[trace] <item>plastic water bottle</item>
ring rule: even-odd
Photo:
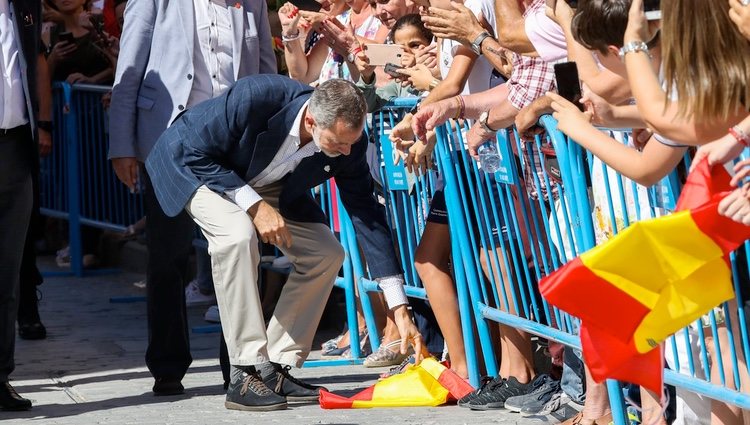
[[[501,159],[496,145],[494,141],[489,141],[479,147],[478,152],[481,169],[485,172],[491,174],[497,172],[500,168]]]

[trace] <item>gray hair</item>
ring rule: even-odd
[[[359,128],[363,125],[367,109],[367,104],[361,91],[351,82],[341,79],[333,79],[324,82],[315,89],[310,99],[308,107],[310,113],[320,128],[329,129],[333,127],[337,120],[342,120],[347,127],[354,129]]]

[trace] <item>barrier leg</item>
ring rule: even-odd
[[[67,189],[69,214],[68,218],[69,226],[69,249],[72,273],[78,277],[83,277],[83,272],[81,226],[81,186],[79,164],[79,151],[77,117],[76,107],[72,103],[72,89],[69,84],[63,83],[64,102],[67,112],[64,116],[66,129],[64,140],[64,145],[67,152],[67,164],[68,172]]]

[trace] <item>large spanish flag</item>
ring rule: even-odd
[[[387,378],[364,390],[350,398],[344,397],[322,390],[319,401],[322,408],[333,409],[389,407],[439,406],[451,400],[459,399],[474,390],[467,382],[433,358],[427,358],[416,366],[410,366],[405,372]]]
[[[663,377],[662,352],[654,349],[671,334],[695,321],[712,308],[734,297],[728,254],[750,237],[750,228],[718,215],[718,204],[731,189],[729,173],[721,166],[710,168],[704,159],[689,176],[677,205],[678,212],[667,216],[634,223],[611,240],[588,251],[541,281],[539,290],[552,304],[582,319],[581,338],[585,361],[596,381],[611,378],[636,383],[661,394]]]

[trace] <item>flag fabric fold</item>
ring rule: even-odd
[[[718,214],[718,203],[731,191],[730,177],[724,167],[709,167],[705,159],[690,174],[677,205],[678,211],[670,215],[634,223],[611,240],[584,253],[541,281],[540,292],[554,305],[582,319],[580,335],[586,363],[597,382],[609,378],[632,382],[661,394],[663,378],[663,362],[661,350],[656,348],[671,334],[695,321],[712,308],[734,297],[728,254],[750,237],[750,228]]]
[[[370,408],[379,407],[403,407],[438,406],[453,400],[459,399],[473,390],[470,384],[433,358],[427,358],[418,365],[409,367],[404,372],[385,379],[349,398],[341,396],[325,391],[321,391],[320,398],[320,406],[325,409]]]

